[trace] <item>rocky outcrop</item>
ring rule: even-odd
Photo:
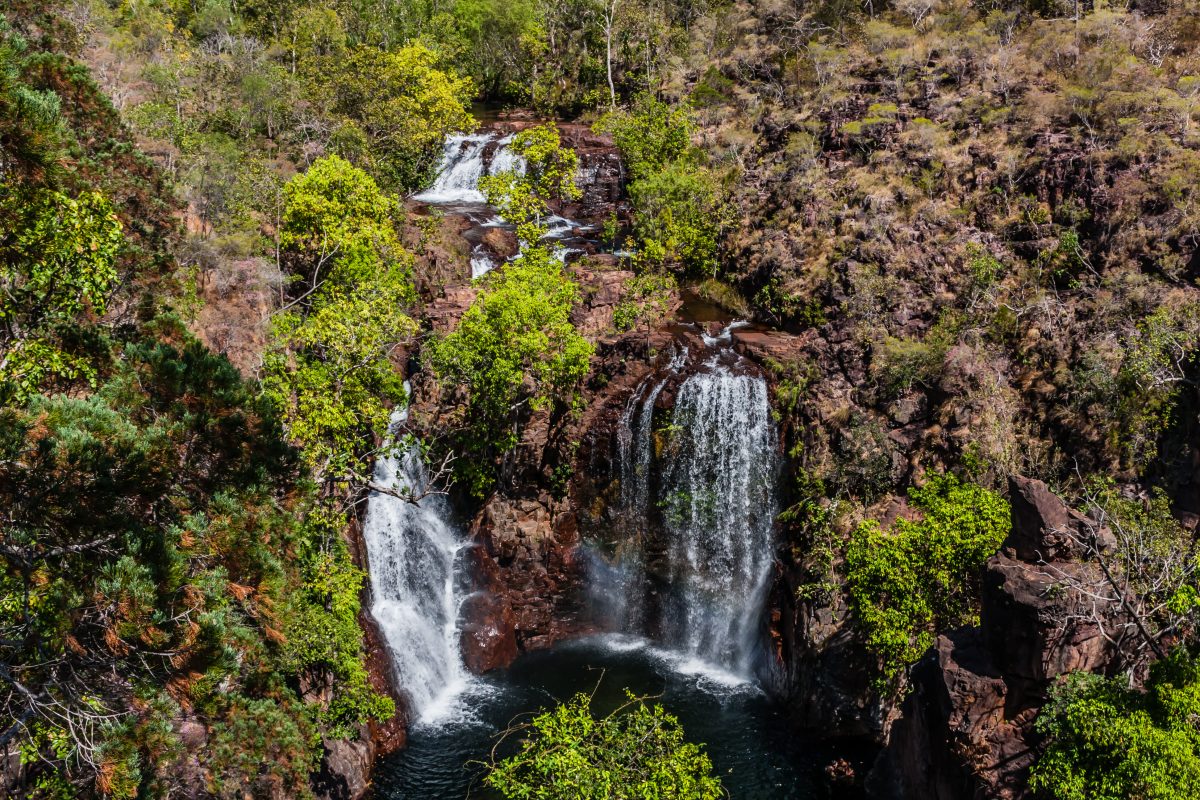
[[[934,800],[992,799],[1011,800],[1028,797],[1027,773],[1035,758],[1036,734],[1031,726],[1055,679],[1075,670],[1103,671],[1113,663],[1116,654],[1091,615],[1094,609],[1085,596],[1064,587],[1063,577],[1090,582],[1101,578],[1099,565],[1084,559],[1078,537],[1092,537],[1102,551],[1112,546],[1111,535],[1069,508],[1039,481],[1013,477],[1010,481],[1013,529],[1002,550],[987,563],[979,626],[940,636],[932,652],[912,671],[912,692],[905,702],[903,717],[894,725],[884,768],[893,770],[907,797]]]
[[[518,499],[494,496],[476,517],[471,534],[479,544],[471,554],[478,591],[463,607],[464,655],[473,671],[482,672],[509,664],[520,651],[540,649],[580,631],[577,548],[580,540],[571,503],[543,494],[536,498]]]

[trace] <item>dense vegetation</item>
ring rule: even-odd
[[[529,723],[507,731],[507,735],[527,734],[518,753],[492,764],[485,781],[508,798],[548,800],[661,798],[665,800],[715,800],[725,795],[719,779],[712,775],[712,764],[701,747],[686,741],[677,720],[658,705],[651,705],[629,693],[627,704],[598,719],[591,713],[591,698],[581,693],[570,700],[540,714]]]
[[[4,344],[0,373],[0,491],[3,495],[0,586],[0,745],[17,745],[27,797],[158,796],[201,785],[215,796],[306,796],[323,735],[354,736],[368,718],[387,718],[393,705],[368,686],[357,619],[362,574],[352,565],[342,537],[346,513],[337,495],[320,493],[309,465],[327,460],[302,431],[286,438],[276,409],[224,359],[197,342],[174,313],[181,294],[172,284],[169,211],[174,202],[83,68],[58,55],[39,51],[6,25],[0,33],[2,183],[0,190]],[[198,723],[204,743],[183,742],[187,726]],[[276,371],[297,383],[301,374],[292,366]]]
[[[1123,680],[1082,673],[1073,676],[1059,688],[1038,722],[1039,730],[1049,737],[1049,748],[1036,765],[1032,780],[1033,787],[1062,800],[1117,800],[1121,798],[1176,800],[1197,796],[1200,786],[1200,663],[1182,650],[1155,664],[1144,691],[1131,690]]]

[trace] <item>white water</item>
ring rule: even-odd
[[[364,528],[373,598],[371,611],[386,639],[401,689],[406,693],[414,720],[425,725],[445,722],[462,712],[457,701],[473,682],[461,658],[458,608],[463,596],[454,565],[466,540],[454,527],[444,495],[428,494],[417,505],[380,492],[371,493]],[[429,478],[416,445],[401,454],[379,460],[373,478],[378,484],[402,491],[423,492]],[[393,431],[405,423],[408,411],[400,410],[393,417]]]
[[[472,274],[472,279],[477,279],[486,274],[494,268],[495,264],[490,255],[481,246],[476,246],[471,255],[470,263]]]
[[[446,138],[436,178],[429,188],[414,195],[414,199],[434,205],[462,205],[473,206],[485,204],[486,198],[479,188],[479,182],[482,177],[508,171],[524,174],[527,168],[526,160],[509,148],[514,134],[503,135],[495,131],[474,134],[453,134]],[[558,215],[550,215],[542,221],[548,230],[542,239],[552,242],[567,239],[579,231],[593,230],[595,226],[582,224]],[[495,260],[477,246],[471,255],[472,279],[479,278],[498,266]],[[552,244],[555,257],[564,264],[573,255],[585,252],[581,249]],[[506,225],[501,218],[495,217],[479,224],[483,227],[496,227]]]
[[[687,358],[684,350],[663,370],[637,388],[620,417],[617,446],[622,512],[621,536],[626,546],[617,563],[597,563],[595,575],[607,584],[607,596],[617,595],[599,606],[620,630],[631,632],[651,631],[677,671],[744,680],[751,680],[762,645],[763,610],[773,556],[772,536],[775,507],[776,446],[764,379],[733,370],[716,354],[678,387],[670,423],[656,453],[652,423],[654,406],[662,391]],[[658,563],[653,572],[667,584],[649,597],[648,558]],[[656,535],[646,527],[657,511],[661,516],[663,532]]]
[[[752,672],[761,641],[762,611],[772,563],[776,450],[765,381],[759,376],[736,373],[714,358],[701,371],[687,379],[679,389],[672,418],[673,439],[664,466],[661,506],[668,537],[668,559],[674,596],[669,599],[663,615],[663,640],[668,646],[745,676]]]
[[[482,204],[487,201],[478,187],[479,179],[485,175],[493,175],[503,171],[514,171],[524,174],[525,163],[522,157],[511,152],[508,146],[512,135],[502,137],[499,133],[493,131],[474,134],[454,134],[447,137],[437,175],[432,186],[426,190],[414,195],[414,199],[435,204]],[[488,159],[488,148],[493,142],[496,146]]]

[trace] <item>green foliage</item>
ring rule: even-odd
[[[518,258],[487,278],[484,289],[451,333],[429,344],[428,357],[441,380],[467,388],[470,396],[463,411],[461,446],[473,457],[458,460],[460,475],[477,495],[485,494],[494,479],[492,459],[514,447],[518,439],[516,423],[525,412],[571,401],[587,369],[594,347],[576,332],[569,315],[579,293],[576,286],[557,261],[543,247],[530,247]]]
[[[315,487],[299,479],[300,459],[284,438],[275,408],[224,359],[210,352],[162,309],[179,287],[163,280],[175,266],[168,248],[173,203],[156,171],[132,144],[115,111],[81,67],[61,54],[25,54],[5,30],[0,35],[0,267],[3,392],[0,398],[0,722],[0,735],[18,747],[33,797],[154,797],[195,791],[178,760],[193,756],[217,796],[309,796],[308,776],[320,751],[318,727],[343,736],[372,715],[385,716],[392,708],[366,687],[357,617],[358,575],[339,540],[343,517],[315,500]],[[292,313],[307,319],[319,302],[346,299],[402,302],[411,298],[409,263],[385,223],[391,214],[367,188],[355,193],[333,178],[311,186],[289,221],[287,255],[314,292],[296,296]],[[232,168],[195,198],[235,218],[253,187],[271,187],[260,170],[225,181],[250,162],[233,146]],[[185,754],[176,729],[183,722],[198,722],[209,730],[205,746]],[[320,648],[299,638],[293,648],[283,630],[292,616],[323,632]],[[305,701],[296,694],[302,678],[330,676],[324,694]],[[210,3],[196,29],[226,28],[229,14]],[[303,233],[311,223],[348,258],[338,261]],[[168,126],[186,145],[190,121],[176,113]],[[160,8],[126,9],[161,24]],[[236,140],[224,131],[211,141],[224,148]],[[367,276],[387,285],[355,291]],[[348,208],[360,217],[354,230],[344,226]],[[42,27],[39,42],[52,40],[51,29]],[[255,79],[257,95],[271,94]]]
[[[357,727],[369,719],[388,719],[395,711],[393,699],[378,694],[371,688],[362,657],[362,633],[358,622],[359,598],[366,576],[352,564],[348,549],[339,537],[347,522],[344,516],[322,509],[310,515],[306,524],[310,527],[314,541],[329,541],[333,544],[309,554],[304,561],[302,590],[290,596],[284,615],[282,665],[296,674],[306,672],[310,679],[324,683],[334,691],[332,701],[319,712],[326,736],[349,739],[357,735]]]
[[[609,134],[620,151],[624,165],[632,181],[648,178],[688,153],[692,146],[691,140],[694,125],[691,113],[685,106],[675,106],[662,102],[649,92],[639,95],[628,110],[616,110],[604,115],[594,126],[595,131]]]
[[[1140,322],[1126,343],[1125,356],[1116,377],[1117,411],[1121,424],[1120,433],[1127,456],[1131,461],[1144,461],[1156,453],[1157,438],[1171,421],[1179,398],[1181,385],[1187,382],[1194,370],[1200,348],[1200,302],[1192,302],[1181,307],[1161,306]]]
[[[650,706],[628,692],[628,703],[606,716],[597,719],[591,714],[589,697],[580,694],[552,710],[541,713],[527,726],[529,734],[519,753],[492,765],[485,782],[509,799],[580,800],[587,798],[619,800],[658,798],[665,800],[712,800],[726,796],[718,778],[712,775],[712,765],[701,746],[687,742],[677,720],[658,705]]]
[[[722,202],[715,176],[707,170],[682,162],[674,162],[658,172],[630,184],[629,191],[635,210],[634,230],[639,244],[638,258],[643,264],[677,266],[687,273],[701,277],[710,277],[716,274],[718,243],[727,212]]]
[[[907,391],[916,383],[930,389],[936,387],[942,372],[947,353],[956,342],[963,322],[958,314],[952,312],[943,314],[923,338],[887,336],[878,348],[871,369],[877,377],[885,395],[894,396]]]
[[[509,146],[512,152],[525,158],[526,166],[524,173],[508,172],[485,176],[479,180],[479,186],[490,204],[497,208],[503,218],[516,226],[519,240],[527,244],[534,244],[546,234],[541,220],[548,212],[550,201],[557,199],[567,201],[578,199],[581,193],[574,181],[579,162],[573,149],[562,147],[558,129],[554,122],[524,130],[515,136]]]
[[[317,733],[295,700],[249,699],[235,697],[221,703],[212,725],[208,762],[209,773],[208,788],[216,797],[231,800],[248,796],[277,796],[284,794],[305,800],[313,796],[307,782],[309,774],[316,766]]]
[[[613,327],[618,331],[629,331],[641,324],[652,326],[664,319],[670,310],[670,304],[678,289],[677,283],[671,275],[652,272],[646,272],[626,280],[623,298],[613,311]]]
[[[393,220],[395,201],[383,193],[368,175],[337,156],[322,159],[286,186],[281,244],[286,248],[287,260],[303,288],[291,309],[276,315],[271,324],[271,342],[262,364],[262,391],[283,414],[289,435],[300,447],[315,477],[342,478],[365,475],[371,466],[360,462],[363,446],[386,432],[390,407],[406,401],[402,378],[389,360],[400,343],[415,331],[415,324],[403,311],[414,302],[410,255],[400,246]]]
[[[1038,716],[1037,730],[1049,740],[1033,769],[1030,781],[1031,788],[1057,800],[1184,800],[1200,795],[1200,661],[1181,647],[1165,660],[1153,665],[1145,690],[1130,689],[1124,677],[1107,678],[1089,673],[1074,673],[1053,690],[1051,699]]]
[[[639,95],[629,109],[615,110],[602,117],[594,126],[597,131],[611,134],[630,176],[629,192],[634,208],[634,232],[638,248],[637,261],[649,267],[663,266],[677,267],[698,277],[711,277],[716,273],[718,240],[728,216],[715,175],[701,165],[700,151],[692,145],[693,119],[688,107],[665,104],[648,92]]]
[[[63,133],[60,126],[61,99],[53,91],[31,88],[22,78],[22,71],[27,55],[27,44],[24,38],[12,32],[7,20],[0,16],[0,176],[16,170],[30,177],[38,177],[56,166],[54,157],[62,145]]]
[[[323,87],[335,112],[365,134],[369,149],[363,154],[364,164],[388,186],[403,190],[417,189],[427,181],[440,153],[441,144],[448,133],[473,128],[469,105],[475,93],[472,81],[440,68],[438,56],[422,44],[410,44],[393,52],[361,45],[347,55],[335,54],[321,60],[321,68],[331,72],[331,80]]]
[[[996,552],[1010,529],[1009,505],[1003,498],[983,488],[960,481],[951,474],[929,476],[925,486],[908,490],[911,504],[923,514],[917,522],[900,518],[885,532],[874,519],[863,522],[853,531],[846,552],[846,575],[849,604],[870,651],[879,659],[882,681],[893,686],[903,672],[931,646],[937,633],[976,621],[980,574],[987,559]]]
[[[45,189],[26,190],[10,184],[0,184],[0,305],[0,402],[22,402],[52,377],[65,381],[84,379],[94,383],[97,372],[85,353],[79,352],[79,323],[89,315],[102,315],[117,274],[114,261],[121,244],[121,227],[108,201],[97,192],[83,192],[77,199]]]

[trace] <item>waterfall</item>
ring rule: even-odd
[[[511,135],[502,137],[498,132],[493,131],[475,134],[454,134],[447,137],[443,147],[443,152],[437,175],[431,187],[413,196],[416,200],[436,204],[481,204],[487,201],[478,187],[479,179],[485,175],[492,175],[504,171],[524,172],[525,166],[524,159],[510,150],[508,146],[512,139]],[[495,143],[489,158],[489,147]]]
[[[687,358],[685,350],[675,355],[665,375],[661,370],[637,388],[620,416],[616,447],[619,473],[622,539],[637,552],[623,553],[618,565],[597,576],[611,582],[606,593],[620,596],[605,607],[615,625],[626,631],[651,632],[663,647],[683,658],[715,666],[744,678],[752,676],[761,647],[762,612],[772,564],[777,454],[765,380],[729,365],[732,353],[716,354],[679,385],[668,428],[656,434],[652,431],[653,411],[660,394]],[[659,585],[654,600],[645,597],[652,583]],[[656,533],[649,521],[661,517],[661,530]]]
[[[672,419],[672,432],[663,474],[660,503],[666,528],[672,592],[663,614],[663,640],[670,646],[743,675],[751,674],[758,649],[762,609],[773,557],[772,537],[775,508],[776,449],[765,381],[757,375],[738,374],[714,359],[680,386]]]
[[[401,689],[407,694],[413,716],[419,722],[437,722],[454,708],[453,702],[468,686],[471,679],[462,661],[457,617],[459,604],[464,594],[457,579],[455,563],[466,542],[454,527],[446,498],[439,494],[426,495],[416,504],[379,492],[371,493],[364,528],[373,598],[371,611],[386,639]],[[382,486],[419,493],[427,488],[428,475],[418,446],[414,445],[403,452],[379,460],[373,479]],[[393,416],[393,431],[407,419],[406,409]]]

